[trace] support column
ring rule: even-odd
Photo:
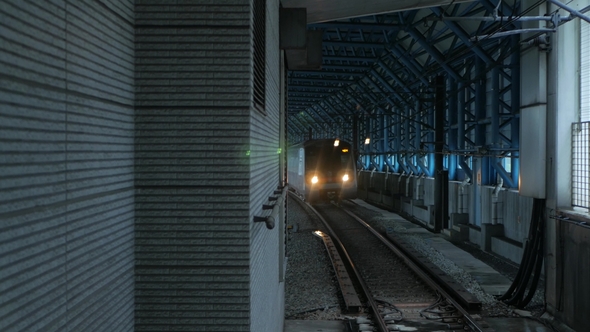
[[[515,115],[520,114],[520,94],[521,90],[520,83],[520,35],[513,35],[511,42],[512,53],[511,58],[511,110],[513,117],[512,117],[510,126],[511,132],[511,148],[515,149],[520,147],[520,141],[519,137],[520,133],[520,119]],[[519,185],[519,178],[520,164],[519,151],[512,150],[511,155],[511,176],[514,184],[518,187]]]
[[[449,97],[448,106],[448,120],[449,124],[448,135],[448,143],[449,149],[451,153],[448,156],[448,162],[449,180],[456,180],[457,156],[454,151],[457,149],[457,134],[458,130],[457,126],[458,114],[458,99],[457,84],[455,79],[449,77],[448,82]]]
[[[435,219],[434,222],[434,232],[439,232],[444,228],[448,227],[448,171],[445,171],[443,167],[444,128],[445,110],[445,80],[443,76],[437,76],[435,83],[435,159],[435,177],[434,200]]]

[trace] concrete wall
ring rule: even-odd
[[[134,296],[133,261],[134,204],[133,191],[134,17],[132,1],[16,1],[3,1],[0,5],[0,301],[0,331],[133,331]]]
[[[547,216],[554,216],[561,210],[571,210],[571,149],[563,147],[571,147],[571,123],[579,121],[580,99],[579,93],[580,25],[588,23],[576,19],[561,26],[556,34],[552,35],[552,50],[547,56],[548,95],[547,118]],[[588,250],[590,241],[588,227],[550,218],[546,218],[546,258],[545,262],[547,311],[573,329],[581,331],[590,326],[590,317],[587,313],[587,309],[590,305],[590,290],[585,282],[590,276],[590,269],[587,264]],[[590,4],[589,0],[575,0],[567,5],[579,11]],[[557,7],[550,7],[547,11],[554,11]],[[585,217],[588,218],[588,214],[585,210]]]
[[[279,8],[279,1],[267,0],[266,21],[266,105],[264,114],[253,108],[251,109],[250,148],[250,220],[255,216],[265,216],[270,212],[262,210],[262,204],[271,204],[268,200],[268,196],[275,196],[274,192],[278,186],[282,186],[282,174],[279,170],[279,158],[283,158],[284,146],[279,152],[282,122],[280,116],[281,92],[280,80],[283,70],[280,66],[278,18]],[[280,279],[280,271],[283,267],[279,256],[281,252],[280,248],[283,244],[283,231],[284,215],[281,213],[281,219],[272,230],[267,229],[266,225],[260,222],[250,224],[251,243],[250,254],[250,264],[251,278],[250,283],[251,299],[250,315],[251,319],[250,331],[271,332],[282,331],[284,312],[284,283]]]
[[[247,153],[250,136],[250,60],[251,52],[249,1],[234,1],[218,7],[213,0],[199,5],[164,3],[160,1],[136,0],[136,188],[137,213],[136,226],[136,331],[148,331],[165,329],[169,331],[247,331],[250,325],[249,302],[249,247],[250,243],[249,224],[249,162]]]
[[[279,227],[269,231],[263,223],[253,223],[253,217],[268,212],[261,209],[279,185],[279,76],[278,31],[278,2],[269,1],[267,10],[266,111],[261,113],[253,108],[253,83],[252,6],[249,0],[184,2],[171,4],[155,0],[137,0],[136,5],[136,199],[137,203],[136,236],[136,302],[136,330],[141,331],[164,329],[171,331],[279,331],[282,327],[282,286],[279,282]]]

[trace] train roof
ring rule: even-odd
[[[335,140],[337,140],[336,138],[333,138],[329,139],[314,139],[305,141],[300,143],[294,144],[289,147],[294,148],[303,147],[316,146],[325,146],[330,145],[328,146],[333,146]],[[341,145],[346,145],[350,146],[351,145],[349,142],[338,139],[339,140]]]

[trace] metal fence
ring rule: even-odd
[[[590,122],[579,122],[572,124],[572,205],[586,208],[590,208]]]

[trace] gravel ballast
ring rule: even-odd
[[[322,241],[311,233],[316,230],[323,230],[321,223],[315,216],[311,216],[301,204],[293,197],[289,197],[287,222],[289,226],[287,246],[287,262],[285,306],[285,315],[287,319],[309,319],[332,320],[352,318],[340,313],[338,287],[330,260],[327,255]],[[482,302],[483,306],[482,316],[493,317],[510,317],[515,316],[514,308],[496,300],[494,296],[486,293],[472,276],[432,247],[419,236],[411,234],[404,234],[404,238],[417,250],[427,257],[432,262],[462,285]],[[377,228],[392,230],[396,232],[402,233],[406,230],[399,222],[385,217],[377,211],[356,205],[353,209],[355,213]],[[501,259],[483,252],[469,245],[459,246],[494,268],[507,277],[513,278],[516,273],[514,265],[500,263]],[[534,316],[540,315],[544,310],[544,294],[540,285],[532,301],[525,309],[532,311]]]
[[[287,264],[285,294],[285,317],[289,319],[315,319],[328,320],[341,319],[337,284],[330,260],[321,239],[311,233],[316,230],[322,230],[321,222],[308,214],[303,206],[293,198],[289,196],[288,207],[288,223],[289,227],[287,245]]]

